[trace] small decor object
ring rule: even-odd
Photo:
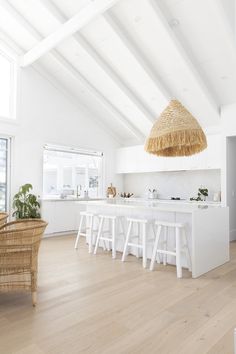
[[[213,196],[213,201],[216,202],[220,202],[221,200],[221,192],[219,191],[217,192],[215,192]]]
[[[208,196],[208,189],[206,188],[199,188],[198,191],[198,195],[195,199],[194,197],[190,198],[190,201],[206,201],[206,197]]]
[[[13,201],[13,207],[15,210],[12,215],[13,216],[17,218],[15,219],[27,219],[32,218],[32,219],[41,217],[40,212],[40,205],[35,195],[30,193],[30,192],[33,188],[31,184],[26,184],[22,186],[21,186],[18,193],[14,196]]]
[[[155,189],[151,189],[153,190],[149,189],[148,196],[149,199],[157,199],[158,195],[157,194],[157,190]]]
[[[189,156],[200,152],[207,148],[207,143],[206,137],[201,127],[197,121],[187,109],[177,100],[171,100],[170,104],[167,107],[162,113],[159,118],[154,124],[151,130],[150,135],[145,144],[145,150],[149,153],[159,156],[175,157],[180,156]]]
[[[119,195],[123,198],[129,198],[133,196],[133,193],[124,193],[126,192],[122,193]]]
[[[107,197],[110,198],[114,198],[116,195],[116,186],[115,188],[112,184],[112,182],[109,187],[107,189]]]

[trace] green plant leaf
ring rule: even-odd
[[[29,183],[24,185],[19,188],[19,192],[14,195],[13,200],[13,208],[15,209],[12,215],[16,217],[17,219],[34,218],[40,218],[40,214],[39,210],[40,208],[40,204],[37,199],[37,197],[33,194],[29,193],[33,188],[31,184],[30,185]]]

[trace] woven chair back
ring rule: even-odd
[[[7,222],[8,214],[4,212],[0,212],[0,227],[3,225]]]

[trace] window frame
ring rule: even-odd
[[[104,152],[94,149],[78,148],[66,146],[47,144],[46,143],[43,147],[43,162],[44,160],[44,152],[47,151],[57,151],[66,153],[81,154],[81,155],[94,156],[101,157],[101,184],[100,189],[102,194],[95,199],[99,199],[104,196],[105,180],[105,156]],[[46,194],[44,194],[44,162],[43,164],[43,169],[42,167],[43,172],[42,185],[42,192],[43,198],[50,196]]]
[[[11,209],[11,179],[12,173],[11,169],[12,151],[12,137],[4,135],[5,134],[0,134],[0,139],[3,139],[7,141],[7,147],[6,166],[6,190],[5,207],[5,211],[9,213],[10,213]]]

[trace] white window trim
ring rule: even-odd
[[[92,156],[97,156],[102,158],[101,173],[101,197],[105,195],[105,156],[104,152],[93,149],[77,148],[73,147],[56,145],[52,144],[45,144],[43,147],[43,153],[45,150],[56,151],[71,153],[82,154]],[[42,182],[42,192],[43,190],[43,180]]]
[[[6,186],[7,190],[6,197],[6,212],[11,213],[11,194],[12,176],[12,172],[11,168],[12,164],[11,165],[12,159],[12,142],[13,138],[12,137],[7,135],[2,134],[1,133],[0,138],[3,139],[7,140],[7,171]]]

